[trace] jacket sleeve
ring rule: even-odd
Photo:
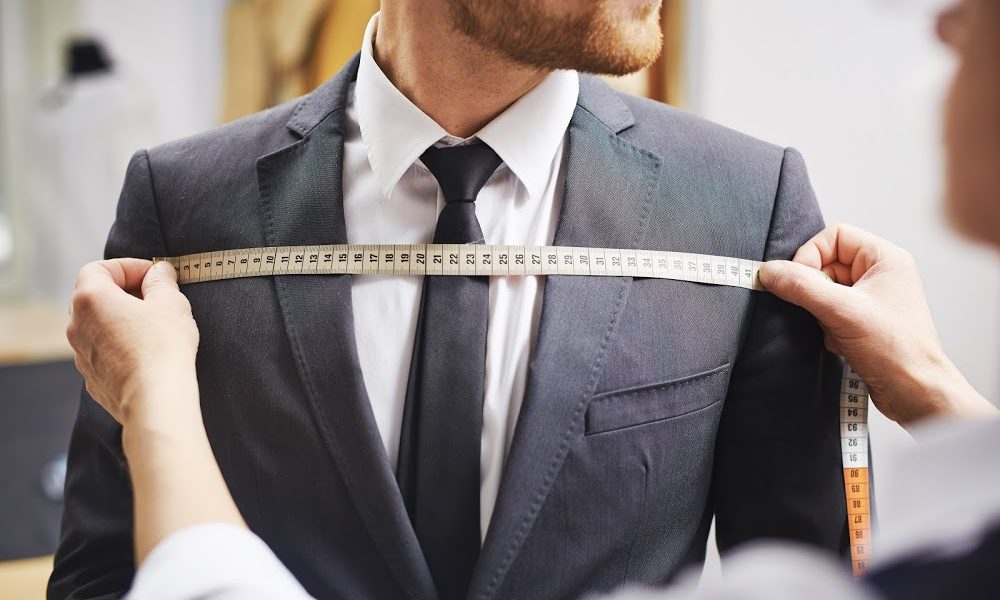
[[[134,573],[131,484],[121,444],[121,427],[83,389],[78,413],[69,446],[61,537],[47,591],[48,599],[74,599],[119,598],[129,590]],[[105,248],[105,258],[132,257],[148,258],[165,253],[152,186],[153,182],[147,152],[139,151],[131,159],[119,201],[116,218]]]
[[[718,433],[712,489],[718,547],[722,553],[745,541],[760,538],[778,538],[799,541],[846,554],[848,547],[846,511],[839,433],[839,395],[840,359],[824,350],[821,330],[810,314],[767,293],[756,293],[746,335],[730,383]],[[823,220],[801,156],[791,149],[785,151],[770,224],[764,259],[791,259],[798,247],[823,227]]]

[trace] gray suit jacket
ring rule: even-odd
[[[546,281],[540,329],[523,404],[494,513],[471,588],[470,598],[566,598],[628,582],[663,583],[685,565],[702,559],[710,520],[715,515],[721,549],[759,537],[792,538],[838,551],[846,549],[846,522],[839,442],[837,362],[823,351],[820,330],[807,314],[768,295],[740,289],[643,278],[581,278],[552,276]],[[205,425],[223,474],[245,519],[312,594],[320,598],[434,598],[436,594],[377,431],[359,367],[352,323],[350,275],[225,280],[184,287],[201,332],[198,366]],[[585,75],[569,132],[565,193],[556,235],[556,244],[687,251],[758,259],[787,258],[823,224],[800,156],[653,102],[616,93],[594,78]],[[237,247],[345,243],[342,197],[343,119],[346,93],[358,67],[356,58],[336,77],[305,97],[212,131],[134,155],[106,250],[107,257],[173,255]],[[84,394],[70,452],[63,535],[49,589],[49,598],[115,597],[127,590],[133,573],[129,482],[115,422]]]

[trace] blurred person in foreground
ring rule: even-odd
[[[702,563],[713,517],[720,550],[763,537],[794,540],[840,555],[849,549],[837,406],[840,369],[813,317],[798,307],[749,290],[638,277],[432,277],[342,275],[232,278],[184,287],[200,340],[181,355],[165,339],[152,350],[158,358],[109,388],[112,397],[130,393],[136,385],[196,398],[208,443],[241,516],[310,593],[322,598],[566,598],[628,584],[663,584],[685,566]],[[661,50],[660,0],[384,0],[360,41],[360,52],[331,80],[303,97],[213,130],[136,153],[129,167],[105,258],[173,256],[235,248],[343,244],[470,244],[668,249],[759,259],[788,258],[824,225],[801,156],[656,102],[614,91],[592,73],[628,73],[650,64]],[[117,597],[130,588],[136,565],[153,548],[132,530],[147,506],[133,497],[127,455],[157,438],[125,429],[85,393],[69,447],[62,534],[48,591],[51,599]],[[127,338],[143,338],[144,324],[126,317],[128,304],[118,304]],[[93,289],[85,279],[77,302],[86,314]],[[291,265],[320,256],[283,256]],[[183,357],[184,374],[166,365]]]
[[[683,575],[677,586],[666,590],[625,591],[622,595],[635,598],[781,598],[928,599],[993,597],[1000,586],[1000,425],[997,410],[970,386],[940,348],[911,255],[888,242],[854,227],[843,225],[825,229],[799,248],[793,262],[770,262],[761,271],[761,281],[771,292],[810,311],[821,321],[828,349],[843,354],[866,381],[879,410],[916,434],[921,444],[899,471],[890,498],[880,498],[882,512],[893,517],[893,528],[882,532],[878,562],[860,584],[851,581],[843,566],[805,547],[785,545],[741,549],[728,559],[722,581],[697,589],[697,573]],[[193,366],[199,335],[187,299],[179,293],[171,267],[131,258],[90,264],[81,271],[69,334],[93,397],[123,426],[137,507],[135,530],[138,546],[152,549],[140,568],[133,591],[134,598],[305,598],[309,596],[259,538],[248,531],[214,460],[203,426]],[[966,0],[939,17],[939,33],[962,60],[947,109],[948,214],[960,231],[1000,249],[1000,49],[1000,4],[992,0]],[[171,383],[169,391],[142,376],[154,362]]]

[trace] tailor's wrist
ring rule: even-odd
[[[153,353],[147,352],[138,352],[123,363],[128,365],[126,374],[120,382],[121,405],[128,413],[134,408],[152,404],[148,397],[156,398],[164,391],[189,388],[192,382],[196,387],[197,377],[194,354],[178,348],[164,348]]]
[[[175,397],[166,399],[153,407],[141,408],[132,419],[122,424],[122,444],[125,457],[129,463],[155,463],[173,456],[183,455],[185,451],[199,444],[207,443],[207,438],[197,397],[193,402],[185,401],[186,406],[166,408],[171,400],[179,400]]]
[[[162,362],[135,374],[122,387],[122,426],[125,431],[164,435],[184,432],[194,427],[201,428],[200,400],[196,372],[193,362],[188,364],[176,362]]]
[[[943,352],[933,352],[923,361],[910,369],[908,378],[913,384],[904,386],[899,391],[912,397],[900,400],[913,408],[901,424],[907,427],[924,420],[938,418],[981,418],[997,415],[997,410],[971,386],[958,369]]]

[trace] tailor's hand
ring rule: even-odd
[[[199,334],[187,298],[179,291],[174,270],[169,263],[154,264],[146,260],[126,258],[93,262],[83,267],[79,273],[72,301],[67,337],[75,352],[76,367],[83,374],[89,394],[124,427],[136,419],[155,418],[167,402],[181,402],[176,398],[197,398],[195,363]],[[200,415],[200,408],[187,406],[181,413]]]
[[[760,271],[761,282],[768,291],[811,312],[820,321],[828,350],[843,356],[866,382],[873,401],[881,412],[901,425],[907,426],[923,418],[937,416],[993,416],[998,411],[971,387],[943,351],[924,297],[921,283],[913,257],[905,250],[864,230],[848,225],[834,225],[823,230],[800,248],[792,261],[770,261]]]

